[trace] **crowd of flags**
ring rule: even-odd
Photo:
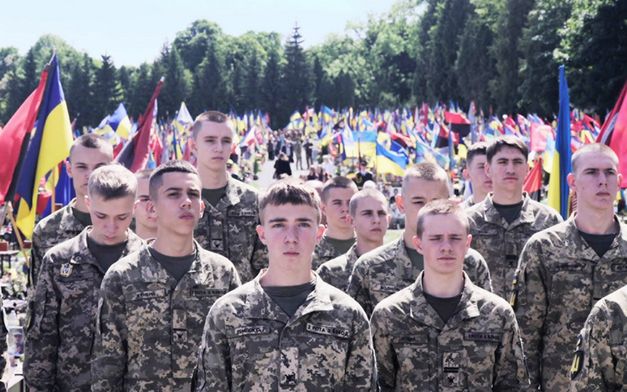
[[[597,141],[607,144],[617,152],[623,177],[622,187],[627,188],[627,82],[612,111],[601,127],[600,120],[578,110],[571,110],[564,68],[559,67],[560,107],[558,119],[543,119],[534,114],[495,116],[477,112],[474,101],[465,113],[455,102],[441,103],[431,106],[425,103],[413,109],[355,111],[351,108],[339,110],[322,105],[319,110],[308,108],[303,112],[295,111],[284,128],[295,131],[343,164],[358,167],[367,166],[384,175],[402,176],[408,165],[426,160],[435,162],[453,174],[466,157],[467,146],[476,141],[488,141],[502,135],[510,135],[520,138],[529,146],[533,159],[533,167],[525,182],[525,190],[531,193],[541,190],[545,171],[550,174],[548,203],[566,217],[569,195],[565,176],[570,170],[570,155],[580,146]],[[193,161],[189,136],[193,118],[183,101],[175,117],[165,122],[158,117],[158,97],[164,81],[158,82],[142,116],[133,122],[122,103],[95,128],[81,131],[72,128],[60,80],[60,70],[55,54],[41,74],[39,85],[19,108],[0,133],[0,205],[12,201],[18,206],[16,221],[21,232],[30,239],[37,216],[50,211],[51,200],[66,205],[73,196],[71,181],[63,164],[69,154],[73,138],[86,131],[100,135],[114,146],[116,161],[133,171],[150,168],[170,159],[184,159]],[[229,117],[238,134],[233,150],[242,160],[255,159],[255,152],[271,140],[273,132],[268,114],[257,111],[244,114],[229,113]]]

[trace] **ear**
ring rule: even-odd
[[[153,200],[148,200],[146,203],[146,207],[145,207],[147,215],[152,218],[157,218],[158,215],[156,209],[155,205]]]
[[[567,183],[570,189],[576,191],[575,175],[572,172],[567,175]],[[619,182],[620,184],[620,180],[619,178]]]
[[[267,246],[265,235],[264,227],[260,224],[261,225],[257,225],[255,229],[261,242],[265,245]]]
[[[84,201],[88,210],[92,209],[91,208],[91,201],[88,195],[86,195],[88,194],[84,195]]]
[[[317,245],[322,238],[322,237],[326,229],[324,225],[320,224],[319,224],[317,229],[316,236],[316,243]]]
[[[462,172],[463,177],[465,180],[469,180],[469,173],[468,168],[464,168]]]
[[[485,167],[484,165],[484,170],[487,177],[491,178],[491,166],[489,162],[486,162]]]
[[[190,138],[190,146],[192,153],[194,153],[196,155],[198,148],[196,140],[194,138]]]
[[[201,218],[203,217],[206,206],[204,200],[201,200],[200,207],[200,213],[199,218]]]
[[[72,178],[72,172],[71,163],[68,158],[65,162],[66,169],[68,176]]]
[[[418,235],[414,235],[412,238],[412,242],[414,246],[414,247],[418,253],[423,254],[422,248],[421,244],[422,245],[421,239]]]
[[[405,213],[405,206],[404,208],[405,201],[403,196],[401,195],[399,195],[398,201],[398,205],[400,212]]]
[[[469,249],[472,241],[472,235],[468,233],[465,246],[466,250],[467,253]]]

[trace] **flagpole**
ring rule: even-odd
[[[30,267],[30,260],[26,252],[24,242],[21,234],[18,228],[14,217],[12,203],[11,201],[6,201],[6,208],[8,217],[13,228],[13,233],[14,231],[20,249],[25,259],[26,265]]]
[[[51,193],[52,191],[51,198],[51,213],[55,212],[56,210],[56,176],[58,168],[58,164],[52,171],[52,188]]]

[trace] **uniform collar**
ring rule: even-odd
[[[76,241],[73,242],[71,251],[72,255],[69,263],[74,265],[81,264],[91,264],[99,268],[101,267],[94,255],[89,250],[87,241],[88,233],[92,230],[92,226],[88,226],[76,237]],[[120,258],[139,248],[143,243],[142,239],[129,229],[127,229],[127,239],[125,247]]]
[[[499,212],[494,205],[493,197],[493,193],[489,193],[486,197],[483,202],[479,203],[483,212],[484,218],[487,222],[506,227],[514,227],[523,224],[533,223],[535,220],[534,214],[531,207],[530,198],[527,192],[523,192],[523,203],[521,209],[520,216],[509,224]]]
[[[198,243],[194,240],[194,246],[196,250],[196,256],[188,272],[181,279],[177,285],[191,279],[193,285],[204,285],[213,286],[213,268],[211,263],[203,263],[202,260],[210,253],[200,247]],[[140,249],[138,257],[140,261],[140,273],[144,281],[149,282],[158,282],[167,283],[174,278],[165,269],[151,254],[147,244]]]
[[[581,258],[597,261],[601,259],[595,251],[587,243],[580,234],[575,221],[576,214],[572,214],[565,222],[566,226],[567,243],[566,246],[571,246],[575,245],[577,248],[576,254],[581,254]],[[619,232],[614,238],[607,252],[603,255],[603,259],[610,259],[624,257],[627,255],[627,226],[620,223],[620,221],[616,215],[614,215],[614,222],[619,226]]]

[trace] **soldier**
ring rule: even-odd
[[[362,255],[382,245],[390,220],[388,209],[388,203],[384,195],[376,189],[365,189],[358,192],[350,199],[349,208],[352,224],[357,237],[355,244],[344,254],[323,264],[318,268],[317,272],[322,279],[335,287],[345,291],[354,265],[357,259]]]
[[[577,348],[571,369],[571,392],[590,391],[616,392],[627,390],[627,286],[624,287],[605,297],[595,304],[586,321],[578,341]]]
[[[527,161],[528,151],[527,147],[521,139],[512,137],[502,137],[495,140],[488,146],[486,172],[492,180],[493,190],[481,203],[475,205],[468,210],[473,246],[487,260],[495,293],[506,299],[510,298],[512,281],[521,251],[527,241],[533,234],[561,222],[562,218],[554,210],[531,199],[523,190],[524,180],[529,169]]]
[[[30,264],[29,285],[32,291],[35,287],[43,258],[46,252],[55,245],[76,236],[87,226],[91,224],[90,216],[85,203],[85,198],[89,176],[97,168],[113,161],[113,150],[111,145],[95,134],[85,134],[75,140],[70,150],[69,160],[66,164],[67,173],[71,176],[76,196],[68,205],[41,220],[35,227],[32,239],[32,248]]]
[[[260,201],[261,224],[256,230],[269,251],[269,266],[252,281],[220,298],[210,310],[205,326],[198,364],[197,391],[236,391],[247,390],[284,391],[291,390],[306,391],[373,391],[375,386],[374,373],[374,359],[368,322],[365,314],[358,304],[343,292],[324,282],[311,269],[312,252],[324,229],[320,222],[319,199],[315,191],[297,183],[279,182],[270,187]]]
[[[107,165],[94,170],[89,179],[86,203],[93,225],[85,228],[79,235],[53,247],[44,257],[40,278],[31,302],[31,310],[25,346],[24,376],[30,391],[89,391],[91,386],[90,357],[96,321],[97,295],[103,276],[112,264],[122,257],[140,248],[143,241],[128,228],[133,215],[137,182],[133,173],[119,165]]]
[[[314,253],[312,265],[315,270],[323,263],[343,254],[345,254],[355,242],[355,234],[350,221],[349,206],[350,199],[358,190],[354,182],[345,177],[337,176],[327,181],[323,187],[321,196],[322,206],[322,212],[326,218],[327,224],[324,234],[320,242],[316,246]]]
[[[469,181],[472,193],[462,204],[462,208],[468,208],[484,200],[486,195],[492,191],[492,179],[486,175],[485,168],[487,159],[486,157],[487,143],[483,142],[478,142],[471,145],[468,149],[466,161],[466,167],[463,171],[463,175],[466,180]]]
[[[513,310],[504,299],[474,285],[463,270],[464,257],[471,243],[466,214],[454,201],[438,200],[423,207],[418,215],[417,234],[413,240],[415,248],[424,256],[424,269],[413,284],[385,299],[375,307],[371,320],[380,391],[507,391],[526,390],[528,383],[519,331]]]
[[[91,391],[155,391],[166,392],[190,390],[192,373],[201,339],[204,320],[209,309],[216,299],[241,283],[233,264],[222,256],[202,249],[193,239],[193,230],[202,213],[201,183],[195,168],[185,161],[169,161],[159,166],[151,176],[149,181],[150,195],[147,210],[157,218],[157,236],[153,242],[119,261],[108,271],[102,282],[97,327],[91,371],[93,382]]]
[[[152,172],[151,168],[136,173],[137,183],[137,190],[136,205],[134,217],[134,231],[139,237],[145,240],[156,238],[157,225],[155,216],[148,213],[147,204],[150,199],[149,188],[149,178]]]
[[[227,164],[234,142],[234,128],[225,115],[219,112],[209,111],[199,115],[191,127],[192,149],[197,158],[197,165],[202,184],[202,197],[206,209],[195,231],[195,237],[201,246],[210,251],[221,254],[231,260],[237,269],[240,277],[245,282],[251,280],[267,262],[267,253],[265,247],[259,241],[255,231],[258,220],[258,194],[254,188],[231,177],[227,169]]]
[[[578,203],[576,215],[561,223],[532,236],[525,246],[520,257],[511,303],[515,308],[527,354],[530,374],[533,388],[541,386],[544,391],[567,391],[570,384],[569,371],[571,363],[569,354],[575,346],[577,337],[594,303],[606,295],[627,284],[627,227],[619,222],[614,213],[613,205],[621,179],[617,170],[618,158],[610,148],[601,144],[591,144],[582,147],[572,155],[572,171],[567,178],[570,188],[577,193]]]
[[[400,202],[405,214],[405,228],[400,239],[384,245],[360,257],[355,264],[348,284],[347,293],[357,300],[370,316],[375,305],[388,296],[412,284],[423,269],[423,258],[414,247],[412,239],[415,234],[417,214],[424,205],[432,200],[447,199],[450,195],[450,188],[446,172],[436,164],[425,162],[407,170],[403,179]],[[464,268],[473,282],[479,286],[488,290],[492,289],[489,270],[485,261],[480,254],[473,249],[469,249],[464,262]]]

